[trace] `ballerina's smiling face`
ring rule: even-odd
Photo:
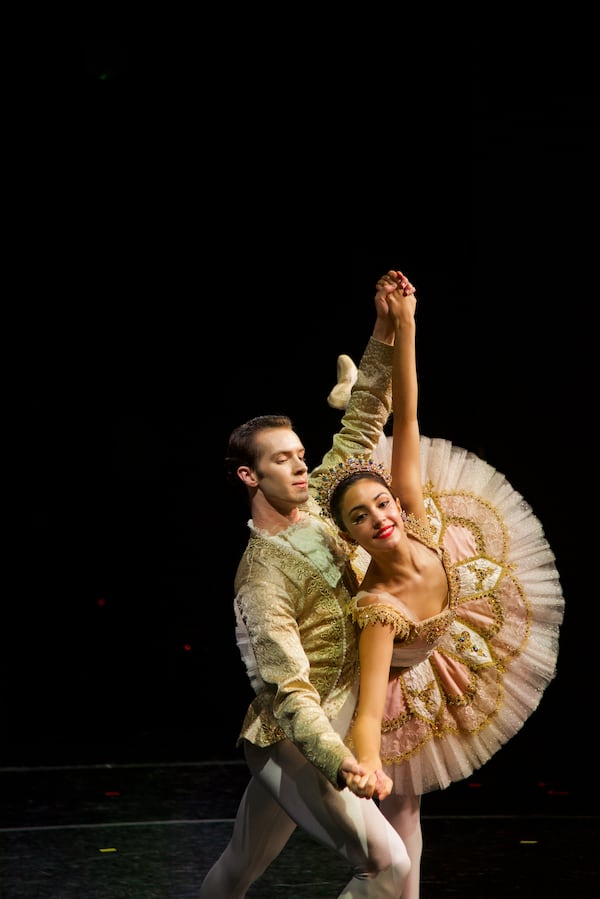
[[[342,532],[369,552],[396,545],[399,534],[403,532],[404,526],[400,504],[393,496],[383,479],[376,475],[367,473],[359,473],[348,478],[338,486],[332,499],[331,508],[335,519]]]

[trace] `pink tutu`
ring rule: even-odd
[[[419,640],[394,652],[381,739],[381,760],[398,793],[421,795],[467,777],[491,758],[521,727],[539,703],[544,690],[556,674],[559,629],[563,618],[564,601],[554,558],[540,524],[527,503],[500,472],[475,455],[442,439],[421,438],[422,473],[428,514],[436,543],[444,549],[452,595],[453,614],[440,630],[439,638],[419,655]],[[391,438],[381,439],[376,458],[390,468]],[[359,577],[363,575],[368,557],[360,550],[353,560]]]

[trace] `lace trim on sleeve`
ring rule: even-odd
[[[390,624],[394,629],[395,639],[405,640],[409,637],[410,624],[402,614],[397,610],[380,603],[376,603],[365,606],[359,606],[354,602],[350,609],[350,614],[352,621],[362,629],[368,625],[377,623]]]
[[[252,687],[257,694],[265,684],[259,672],[255,655],[250,640],[248,631],[237,604],[234,604],[236,620],[236,627],[235,629],[236,641]]]

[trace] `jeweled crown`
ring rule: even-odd
[[[361,472],[368,472],[378,475],[384,480],[388,487],[391,487],[391,476],[387,469],[380,463],[371,458],[363,457],[351,457],[324,472],[320,476],[320,480],[317,490],[319,502],[326,514],[331,514],[330,504],[332,496],[338,485],[352,475]]]

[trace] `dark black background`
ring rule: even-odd
[[[359,358],[372,327],[374,282],[389,267],[402,268],[417,286],[421,429],[479,453],[506,475],[539,516],[556,557],[567,604],[556,679],[521,733],[504,749],[498,763],[521,765],[534,754],[558,771],[568,770],[581,736],[593,722],[593,645],[598,622],[595,553],[595,468],[598,107],[594,58],[583,41],[534,48],[527,40],[498,47],[481,34],[466,47],[408,55],[376,46],[332,57],[318,40],[292,52],[288,44],[242,50],[221,38],[217,66],[206,33],[201,44],[146,40],[75,40],[41,46],[20,75],[27,90],[13,144],[19,175],[7,249],[19,268],[7,341],[14,356],[17,515],[7,560],[11,586],[6,597],[3,760],[80,760],[135,756],[199,759],[236,756],[235,741],[250,692],[234,640],[232,607],[234,570],[246,540],[247,509],[223,482],[222,461],[229,430],[250,415],[280,411],[291,415],[314,463],[327,448],[341,416],[326,405],[340,352]],[[585,39],[585,22],[573,34]]]

